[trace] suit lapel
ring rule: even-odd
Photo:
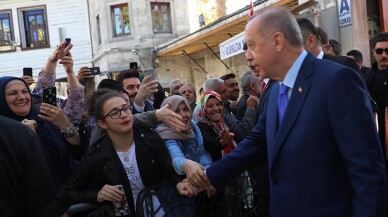
[[[305,59],[298,73],[294,86],[292,90],[291,98],[289,100],[283,119],[281,126],[279,126],[278,130],[273,131],[276,136],[273,144],[270,148],[272,149],[270,159],[274,160],[277,154],[293,127],[300,113],[302,107],[309,92],[311,84],[307,79],[313,72],[314,57],[310,54],[308,54]],[[272,115],[270,120],[274,122],[274,126],[278,122],[277,113],[277,108],[274,110],[276,111],[274,115]],[[272,96],[277,98],[278,94]],[[279,89],[279,85],[277,85],[277,90]],[[276,104],[277,106],[277,99]]]

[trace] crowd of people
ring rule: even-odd
[[[192,84],[177,80],[171,81],[168,95],[157,80],[149,75],[142,78],[142,71],[135,68],[122,71],[116,79],[103,79],[92,94],[85,93],[85,82],[92,77],[87,67],[82,67],[76,75],[73,68],[72,44],[60,43],[48,58],[36,81],[30,76],[17,77],[5,76],[0,79],[0,214],[6,217],[31,216],[214,216],[300,217],[323,216],[368,216],[379,217],[387,216],[387,164],[385,115],[388,102],[388,32],[380,33],[370,41],[375,61],[372,68],[364,67],[362,52],[353,49],[343,56],[340,42],[329,38],[324,30],[315,26],[306,18],[297,19],[284,7],[273,7],[262,10],[250,19],[246,26],[245,56],[249,70],[239,77],[232,72],[217,78],[208,78],[199,92]],[[55,86],[57,64],[66,69],[68,98],[59,105],[43,103],[44,89]],[[91,208],[78,213],[72,213],[72,206],[81,203],[92,204]],[[35,88],[30,90],[31,83],[36,83]]]

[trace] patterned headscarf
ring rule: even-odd
[[[223,104],[221,98],[219,94],[213,91],[207,91],[202,94],[202,97],[200,101],[201,108],[198,114],[199,122],[201,122],[211,127],[218,136],[220,136],[222,131],[226,131],[230,132],[230,131],[223,118],[223,116],[220,121],[216,122],[210,120],[207,116],[206,108],[206,104],[209,99],[214,98],[216,99]],[[225,146],[223,150],[223,155],[230,153],[235,147],[236,146],[236,142],[234,140],[233,142]]]

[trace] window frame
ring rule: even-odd
[[[36,6],[28,7],[17,8],[18,17],[19,21],[19,27],[20,33],[19,31],[20,37],[21,49],[24,50],[29,50],[38,49],[49,48],[50,46],[50,39],[48,21],[47,13],[47,9],[46,5],[40,5]],[[35,46],[34,42],[29,44],[34,44],[34,47],[27,47],[27,39],[25,27],[26,26],[24,12],[34,11],[35,10],[43,10],[43,23],[45,31],[44,30],[45,37],[45,41],[46,45]],[[31,34],[31,31],[28,31],[29,34]]]
[[[151,21],[152,25],[152,31],[154,34],[167,33],[173,33],[172,18],[171,3],[169,2],[150,2]],[[154,14],[153,5],[158,5],[158,6],[160,9],[162,5],[163,6],[167,5],[168,7],[168,19],[169,31],[160,31],[162,30],[155,31],[154,25],[153,12]],[[159,18],[159,22],[163,21],[163,12],[160,10],[158,10]],[[162,24],[161,27],[163,26]]]
[[[102,41],[101,36],[101,29],[100,24],[101,26],[99,14],[98,13],[96,17],[96,21],[97,37],[97,45],[101,45]]]
[[[8,14],[9,18],[9,22],[10,36],[10,45],[1,45],[0,43],[0,48],[2,47],[7,48],[5,47],[10,47],[10,49],[6,50],[4,50],[0,49],[0,53],[9,52],[11,52],[16,51],[16,47],[12,43],[12,41],[15,41],[15,35],[14,31],[13,24],[12,10],[10,9],[3,9],[5,10],[0,10],[0,14]],[[4,36],[4,31],[2,32],[3,36]],[[0,22],[0,26],[1,24],[3,22]],[[0,19],[0,21],[2,20],[4,19]],[[3,30],[3,25],[2,28]]]
[[[110,5],[111,19],[113,37],[115,38],[124,36],[129,35],[131,35],[131,20],[129,14],[129,7],[128,3],[120,3],[122,4],[118,4]],[[129,22],[128,24],[128,28],[129,32],[127,33],[125,33],[125,27],[121,28],[122,32],[121,34],[117,34],[116,27],[116,22],[115,18],[116,16],[114,12],[114,8],[118,8],[119,7],[121,12],[120,14],[120,18],[122,18],[124,13],[122,13],[122,8],[126,6],[127,8],[128,14],[127,14]]]

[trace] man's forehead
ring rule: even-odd
[[[388,41],[381,41],[377,42],[375,47],[377,48],[382,46],[387,46],[388,45]],[[386,47],[382,47],[384,48]]]
[[[138,78],[132,77],[134,78],[127,78],[123,79],[123,84],[127,86],[128,85],[140,85],[140,80]]]
[[[224,80],[224,83],[227,85],[233,83],[237,83],[236,79],[234,78],[231,78]]]

